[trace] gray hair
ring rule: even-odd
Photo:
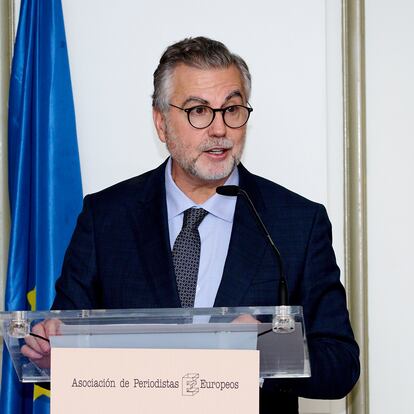
[[[226,46],[222,43],[205,37],[189,37],[168,47],[162,55],[158,66],[154,73],[154,92],[152,96],[152,103],[153,107],[165,113],[169,108],[169,95],[174,69],[180,64],[182,64],[200,69],[214,69],[227,68],[234,64],[238,69],[242,77],[244,90],[247,99],[249,98],[251,89],[251,76],[246,62],[239,56],[230,52]]]

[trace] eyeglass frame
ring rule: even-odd
[[[223,122],[226,126],[232,129],[237,129],[242,127],[247,124],[251,113],[253,109],[247,101],[248,107],[240,104],[234,105],[230,105],[226,107],[222,108],[213,108],[207,105],[202,104],[193,106],[189,108],[183,108],[173,104],[169,103],[169,106],[179,109],[186,112],[188,121],[190,125],[194,128],[199,129],[204,129],[209,127],[214,121],[217,112],[221,112],[222,116]],[[233,107],[243,107],[248,111],[248,115],[246,121],[241,125],[237,127],[233,127],[228,125],[225,120],[224,115],[227,110]],[[190,115],[191,111],[199,107],[204,107],[208,108],[213,112],[213,116],[210,123],[204,127],[197,127],[192,124],[190,120]]]

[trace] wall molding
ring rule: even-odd
[[[344,106],[344,166],[345,254],[345,278],[350,316],[356,339],[360,347],[361,374],[359,382],[347,400],[347,414],[369,414],[368,344],[367,273],[367,212],[366,189],[366,112],[365,89],[365,39],[364,0],[342,0],[343,50],[343,84]]]
[[[10,216],[8,192],[7,153],[8,149],[7,138],[8,102],[10,75],[13,43],[14,23],[14,0],[0,1],[0,172],[0,238],[0,309],[4,309],[4,299],[8,257],[9,232],[10,228]]]

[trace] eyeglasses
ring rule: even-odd
[[[240,105],[233,105],[223,108],[219,108],[215,109],[205,105],[199,105],[188,108],[183,108],[172,104],[168,104],[187,113],[188,121],[194,128],[201,129],[206,128],[212,124],[215,118],[216,112],[221,112],[225,125],[231,128],[239,128],[245,125],[249,118],[253,108]]]

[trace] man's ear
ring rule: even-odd
[[[165,143],[166,141],[166,122],[164,114],[159,111],[158,109],[154,108],[153,109],[153,119],[155,127],[157,131],[158,136],[161,141]]]

